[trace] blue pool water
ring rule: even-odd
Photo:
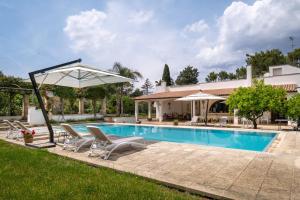
[[[163,127],[153,126],[125,125],[103,124],[97,124],[96,126],[102,130],[105,133],[109,135],[115,135],[120,137],[139,136],[143,137],[146,140],[167,141],[172,142],[183,143],[196,144],[229,148],[248,150],[257,151],[264,151],[272,141],[276,135],[275,133],[268,133],[250,132],[240,131],[222,130],[204,129],[182,128]],[[85,125],[81,124],[82,125],[75,125],[73,126],[77,131],[87,133],[88,131]]]

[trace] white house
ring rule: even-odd
[[[204,117],[206,108],[206,105],[204,101],[181,102],[175,100],[181,97],[196,93],[200,91],[204,93],[212,94],[226,98],[237,88],[242,87],[247,87],[251,86],[252,80],[252,73],[251,66],[247,66],[247,75],[246,79],[235,80],[231,80],[219,82],[200,83],[192,85],[174,86],[167,86],[163,83],[155,89],[154,93],[147,95],[140,96],[135,98],[135,116],[138,121],[138,106],[139,102],[148,102],[148,117],[151,118],[151,107],[154,106],[156,111],[156,120],[162,121],[166,119],[176,118],[189,120],[193,116],[200,116]],[[269,72],[264,75],[262,79],[264,80],[265,84],[269,84],[275,87],[282,87],[288,92],[288,96],[293,95],[300,91],[300,68],[288,65],[281,65],[279,66],[273,66],[269,67]],[[230,115],[224,100],[215,100],[209,102],[209,112],[208,116],[211,121],[218,121],[221,116],[227,116],[230,121],[238,123],[238,121],[235,116]],[[278,117],[275,113],[266,113],[264,117],[269,121],[273,120]]]

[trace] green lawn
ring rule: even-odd
[[[11,144],[0,140],[0,199],[95,199],[99,200],[108,199],[196,199],[197,197],[165,187],[155,183],[130,174],[116,172],[110,169],[104,168],[97,168],[89,166],[79,162],[51,154],[44,150],[31,149]]]

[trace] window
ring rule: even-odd
[[[277,68],[273,69],[273,76],[277,76],[282,74],[282,68]]]

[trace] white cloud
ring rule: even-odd
[[[300,26],[300,0],[289,0],[288,2],[284,0],[263,0],[261,1],[256,1],[252,6],[242,2],[234,2],[228,7],[226,9],[223,14],[218,20],[218,33],[217,42],[211,41],[210,45],[208,45],[200,50],[197,56],[199,59],[204,60],[206,65],[216,65],[242,63],[245,57],[245,54],[254,52],[258,50],[264,50],[270,48],[274,48],[287,49],[288,45],[288,38],[290,35],[299,36]]]
[[[196,22],[188,25],[184,28],[184,31],[189,32],[198,33],[202,33],[208,30],[209,28],[209,27],[204,20],[200,20]]]
[[[163,66],[166,62],[170,65],[174,78],[184,66],[190,64],[199,68],[202,80],[210,70],[215,69],[235,67],[244,64],[245,54],[272,48],[288,49],[289,45],[287,37],[291,35],[300,38],[300,0],[277,0],[263,0],[255,2],[251,5],[241,2],[234,2],[225,9],[223,14],[217,18],[217,23],[208,25],[203,19],[192,22],[182,27],[172,27],[165,21],[160,19],[161,15],[155,15],[160,11],[134,8],[121,2],[109,1],[106,9],[102,11],[93,9],[68,17],[64,30],[71,42],[71,46],[75,51],[87,55],[93,62],[103,66],[111,66],[115,61],[119,61],[125,65],[136,69],[154,81],[161,77]]]
[[[107,19],[107,15],[103,12],[93,9],[91,10],[82,12],[78,15],[70,16],[67,18],[67,22],[66,26],[64,30],[67,34],[73,43],[72,47],[77,51],[85,50],[87,48],[93,48],[98,49],[100,45],[104,45],[104,44],[108,45],[112,43],[115,38],[116,38],[117,34],[111,32],[104,27]]]
[[[153,16],[153,12],[151,11],[141,11],[143,10],[136,12],[132,14],[131,15],[129,18],[129,22],[135,23],[137,24],[141,24],[149,22],[152,18]]]

